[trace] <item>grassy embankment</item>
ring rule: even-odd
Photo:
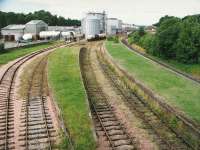
[[[75,145],[75,149],[80,150],[90,150],[95,149],[95,142],[92,134],[91,127],[91,121],[89,117],[89,109],[87,105],[85,92],[84,91],[84,86],[81,79],[79,64],[79,47],[74,48],[65,48],[59,49],[52,54],[49,59],[49,63],[48,67],[49,77],[50,84],[53,90],[54,95],[59,107],[61,110],[63,116],[64,122],[70,133]]]
[[[46,48],[54,44],[54,42],[49,42],[51,43],[46,43],[44,44],[31,47],[27,48],[19,48],[11,50],[5,51],[0,53],[0,66],[9,62],[10,61],[14,60],[25,55],[35,51],[42,50],[40,49]]]
[[[195,78],[200,79],[200,64],[186,64],[180,63],[174,60],[168,60],[162,59],[154,56],[150,56],[153,57],[155,59],[160,60],[158,61],[162,61],[167,64],[172,66],[177,69],[187,73],[195,77]],[[146,53],[146,50],[143,48],[135,44],[132,44],[131,46],[139,51],[143,53]]]
[[[151,62],[150,60],[145,59],[145,58],[138,55],[134,52],[130,51],[124,46],[120,44],[116,44],[107,41],[106,46],[109,52],[114,59],[122,66],[131,73],[138,79],[144,83],[147,86],[165,98],[167,103],[178,108],[191,118],[199,122],[200,122],[200,89],[200,85],[193,82],[177,75],[165,69],[159,65]]]

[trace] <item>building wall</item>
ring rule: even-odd
[[[48,29],[48,28],[47,24],[43,23],[38,23],[40,24],[26,24],[26,33],[30,33],[34,35],[40,35],[38,34],[42,31],[47,31]]]
[[[5,40],[12,41],[13,40],[17,41],[22,38],[22,37],[24,34],[24,30],[22,29],[18,29],[14,30],[2,30],[1,32]]]

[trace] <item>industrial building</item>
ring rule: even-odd
[[[32,35],[34,39],[39,39],[39,33],[42,31],[46,31],[48,30],[48,26],[44,21],[40,20],[33,20],[29,22],[25,25],[25,33],[33,34]]]
[[[107,21],[107,35],[115,35],[122,32],[122,21],[116,18],[108,18]]]
[[[115,35],[119,33],[122,33],[122,20],[120,20],[116,18],[107,18],[107,15],[104,11],[103,13],[89,12],[89,14],[88,12],[84,18],[83,18],[81,23],[82,27],[82,32],[85,36],[86,39],[90,39],[103,36],[105,35],[110,36]]]
[[[5,41],[18,41],[25,33],[25,25],[9,25],[1,29],[1,33]]]
[[[39,34],[41,31],[45,31],[48,30],[48,26],[44,21],[40,20],[33,20],[24,25],[9,25],[1,29],[1,33],[5,41],[18,41],[22,38],[24,34],[31,34],[34,40],[35,38],[35,40],[39,39]]]

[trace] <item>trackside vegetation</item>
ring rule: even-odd
[[[56,101],[61,111],[64,121],[66,127],[69,131],[73,142],[74,148],[77,150],[91,150],[95,149],[95,141],[92,132],[92,125],[91,120],[89,117],[89,108],[87,104],[86,95],[84,91],[84,86],[82,82],[79,65],[79,47],[72,47],[70,48],[62,48],[57,50],[52,54],[50,56],[48,66],[48,78]]]
[[[114,59],[117,62],[129,72],[136,78],[142,82],[147,86],[160,95],[165,98],[166,102],[167,103],[177,108],[186,114],[186,115],[200,123],[200,104],[199,106],[200,100],[200,85],[183,77],[179,76],[176,74],[151,61],[129,50],[123,45],[119,43],[114,43],[111,41],[107,41],[106,43],[106,47],[108,51]]]
[[[129,42],[131,43],[133,42],[142,46],[146,49],[147,49],[147,52],[153,55],[166,59],[170,59],[175,60],[182,63],[189,64],[196,64],[200,63],[200,15],[195,15],[191,16],[187,16],[181,19],[176,17],[170,16],[166,16],[161,18],[159,22],[156,24],[157,28],[157,30],[156,34],[148,34],[143,31],[141,27],[139,31],[134,32],[129,38]]]
[[[14,60],[25,55],[35,51],[42,50],[40,49],[46,48],[54,44],[53,42],[49,42],[51,43],[47,43],[40,45],[34,46],[27,48],[18,48],[11,50],[7,50],[9,51],[4,50],[3,52],[0,52],[0,66],[9,62],[10,61]]]

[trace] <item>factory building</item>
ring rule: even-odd
[[[122,21],[116,18],[108,18],[107,21],[107,35],[115,35],[122,32]]]
[[[39,34],[41,31],[45,31],[48,30],[48,26],[44,21],[40,20],[33,20],[24,25],[9,25],[1,29],[1,33],[5,41],[17,41],[21,40],[24,34],[31,34],[34,40],[35,38],[35,40],[39,39]]]
[[[19,41],[17,40],[21,39],[25,32],[25,25],[9,25],[1,29],[1,33],[5,41]]]
[[[39,33],[42,31],[46,31],[48,30],[48,26],[44,21],[40,20],[33,20],[29,22],[25,25],[25,32],[31,34],[32,34],[34,39],[39,39]]]

